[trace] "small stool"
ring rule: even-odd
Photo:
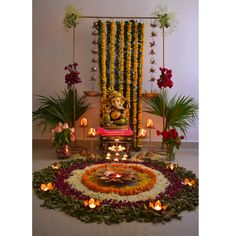
[[[101,142],[105,155],[108,151],[108,147],[115,144],[115,139],[119,139],[119,144],[123,145],[126,149],[125,152],[127,153],[128,157],[131,157],[130,151],[133,132],[129,126],[127,129],[106,129],[102,127],[99,127],[97,131],[97,135],[98,133],[101,137]]]

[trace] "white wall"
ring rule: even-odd
[[[72,60],[72,36],[71,32],[66,32],[62,24],[65,6],[71,4],[80,9],[83,15],[120,16],[150,16],[156,6],[160,4],[160,1],[152,0],[98,0],[73,0],[69,1],[63,0],[33,0],[33,110],[38,107],[35,98],[35,94],[46,95],[51,95],[65,88],[64,77],[65,73],[64,66],[70,64]],[[167,0],[163,2],[170,10],[176,12],[179,24],[175,32],[168,36],[166,40],[166,67],[173,69],[173,75],[174,86],[171,90],[171,94],[178,93],[192,96],[198,102],[198,0]],[[90,70],[92,54],[91,53],[91,34],[93,19],[82,19],[76,31],[76,60],[79,65],[80,76],[82,80],[81,84],[77,85],[77,90],[81,96],[84,90],[91,90],[91,82],[89,81],[91,74]],[[147,81],[148,79],[149,59],[148,55],[150,30],[149,25],[150,21],[146,20],[145,38],[146,42],[145,49],[144,82],[143,86],[145,90],[149,90],[150,85]],[[89,122],[92,127],[98,127],[99,103],[99,98],[88,98],[89,102],[93,104],[93,108],[84,115],[89,118]],[[198,142],[198,126],[189,129],[187,141]],[[143,124],[147,118],[153,118],[156,127],[161,129],[161,118],[144,113]],[[45,139],[49,138],[49,134],[42,135],[41,131],[33,128],[33,139]],[[162,44],[159,36],[157,59],[158,63],[157,68],[161,65],[162,58],[161,55]],[[153,140],[160,140],[153,131]],[[78,137],[81,138],[81,133],[79,129]]]

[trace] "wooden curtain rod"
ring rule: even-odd
[[[157,17],[143,16],[134,16],[132,17],[128,16],[130,17],[118,16],[82,16],[79,18],[89,18],[93,19],[91,18],[102,19],[157,19]]]

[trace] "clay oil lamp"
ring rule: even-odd
[[[166,166],[167,169],[173,170],[177,168],[179,166],[176,164],[172,163],[168,163]]]
[[[44,192],[50,191],[54,190],[55,186],[55,184],[51,182],[47,183],[45,183],[40,185],[40,190]]]
[[[155,203],[151,202],[149,202],[149,206],[153,209],[157,211],[166,210],[168,206],[166,205],[162,205],[160,201],[161,200],[156,201]]]
[[[91,137],[95,137],[96,135],[96,130],[94,128],[90,128],[88,132],[88,136]]]
[[[52,169],[57,170],[61,167],[60,163],[58,162],[56,162],[51,165]]]
[[[96,207],[100,206],[100,201],[98,200],[94,200],[94,198],[90,198],[89,200],[85,200],[84,203],[85,208],[87,206],[92,209],[96,208]]]
[[[154,127],[154,123],[152,119],[147,119],[146,124],[146,128],[153,129]]]
[[[142,129],[139,130],[138,135],[139,138],[145,138],[147,135],[147,131],[146,130],[142,128]]]
[[[87,117],[86,119],[85,117],[81,119],[80,122],[80,127],[87,127],[88,126],[88,122]]]
[[[182,183],[183,185],[187,185],[191,187],[195,186],[196,184],[196,182],[193,178],[192,180],[187,178],[186,177]]]

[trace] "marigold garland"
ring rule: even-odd
[[[115,58],[115,25],[114,21],[111,22],[111,26],[110,31],[111,29],[110,36],[110,67],[109,65],[110,73],[109,71],[110,75],[110,86],[108,86],[114,88],[115,80],[115,64],[114,66]]]
[[[102,73],[102,79],[101,77],[102,83],[102,94],[105,99],[106,97],[106,82],[107,84],[106,77],[106,37],[105,28],[105,24],[106,23],[102,22],[101,27],[101,50],[102,48],[101,56],[101,60],[102,68],[101,67],[102,72],[101,75]]]
[[[140,97],[142,93],[143,74],[144,54],[144,23],[140,24],[139,23],[139,28],[141,28],[139,31],[139,39],[140,43],[139,50],[139,56],[138,73],[138,78],[139,78],[138,82],[138,86],[139,90],[138,93],[138,97]],[[138,129],[139,131],[142,127],[142,99],[139,99],[138,106]],[[141,145],[141,140],[142,139],[138,138],[138,145],[142,146]]]
[[[124,23],[125,22],[121,21],[120,26],[120,46],[119,44],[120,48],[119,47],[120,51],[120,80],[119,87],[119,91],[123,96],[123,91],[124,75]]]
[[[138,24],[139,23],[135,22],[134,29],[134,53],[133,72],[133,124],[134,142],[134,147],[136,147],[137,143],[136,144],[137,138],[137,88],[138,82],[137,84],[138,78]]]
[[[132,50],[131,46],[132,34],[131,35],[132,22],[130,21],[128,22],[127,33],[127,50],[126,67],[126,96],[127,104],[130,104],[130,91],[131,75],[131,56]],[[129,111],[127,115],[129,116]]]
[[[116,21],[116,27],[115,44],[115,86],[114,86],[116,91],[119,91],[120,75],[120,23],[121,25],[120,21]]]
[[[125,96],[127,103],[130,107],[127,115],[129,119],[129,123],[134,133],[133,146],[135,149],[141,145],[141,141],[138,137],[138,131],[141,127],[142,119],[142,99],[140,99],[142,92],[143,73],[144,53],[143,55],[144,47],[144,23],[138,23],[132,20],[133,21],[120,21],[122,22],[107,21],[100,24],[99,32],[99,57],[101,57],[99,65],[101,79],[100,80],[103,97],[106,98],[108,88],[113,87],[114,88]]]

